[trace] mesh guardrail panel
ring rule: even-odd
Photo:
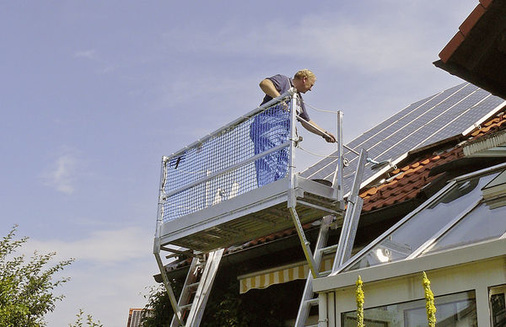
[[[289,159],[290,135],[290,102],[277,104],[249,118],[245,118],[212,134],[200,143],[196,144],[165,159],[163,163],[162,186],[162,206],[161,221],[166,222],[199,211],[245,193],[266,184],[285,177],[287,173]],[[271,150],[276,147],[276,151]]]

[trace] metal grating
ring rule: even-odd
[[[469,83],[464,83],[414,103],[404,109],[347,144],[347,146],[358,151],[362,148],[366,149],[371,158],[379,162],[387,160],[394,162],[411,151],[458,135],[465,135],[504,105],[505,101]],[[316,179],[331,179],[334,173],[336,165],[336,152],[301,173],[302,177]],[[346,194],[351,188],[358,159],[356,155],[348,150],[343,154],[350,164],[343,169],[343,187]],[[371,169],[372,165],[368,163],[363,177],[365,181],[373,179],[379,171]]]
[[[161,197],[162,201],[161,218],[163,222],[173,220],[194,213],[255,189],[271,176],[257,176],[257,171],[255,165],[265,165],[264,158],[269,156],[281,158],[285,171],[278,172],[281,178],[285,177],[288,166],[288,155],[290,123],[290,114],[289,103],[276,104],[249,117],[245,117],[176,153],[163,159],[162,168]],[[282,126],[273,124],[255,124],[255,119],[261,115],[270,117],[281,110],[284,116],[281,122]],[[258,149],[260,143],[251,141],[258,135],[267,135],[271,143],[263,147],[268,149],[264,151]],[[260,171],[277,172],[268,169],[264,169]],[[274,137],[276,144],[271,144]],[[273,147],[277,149],[272,152]]]

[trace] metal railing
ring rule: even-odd
[[[270,101],[247,114],[173,154],[162,158],[158,222],[164,223],[202,210],[282,178],[293,173],[293,146],[294,123],[296,116],[292,108],[298,93],[291,90]]]

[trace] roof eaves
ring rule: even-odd
[[[481,18],[488,9],[493,0],[489,0],[487,1],[481,1],[459,27],[459,30],[446,46],[442,50],[439,54],[440,59],[445,63],[447,62],[469,34],[472,29]]]

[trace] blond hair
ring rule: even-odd
[[[316,79],[316,77],[314,73],[308,69],[301,69],[303,70],[299,70],[294,76],[294,79],[298,79],[300,80],[304,78],[317,80]]]

